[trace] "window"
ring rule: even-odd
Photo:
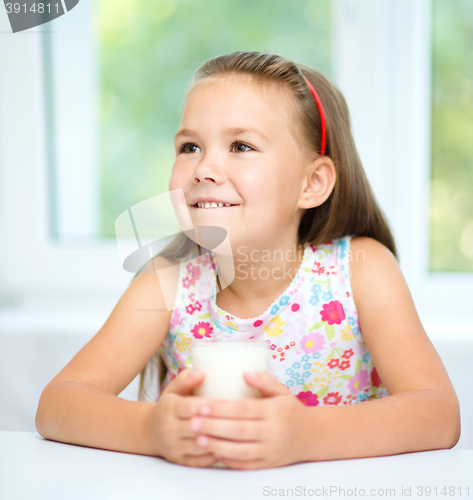
[[[430,267],[431,271],[473,272],[473,38],[472,34],[473,18],[473,3],[468,0],[460,0],[453,2],[446,0],[433,0],[432,25],[432,135],[431,148],[432,168],[431,172],[432,178],[430,202]]]

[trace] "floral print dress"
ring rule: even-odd
[[[248,319],[237,318],[216,306],[216,275],[218,270],[212,252],[182,258],[176,299],[168,333],[158,351],[168,369],[160,391],[183,369],[192,367],[191,338],[203,338],[266,339],[270,344],[270,374],[285,385],[301,402],[309,406],[338,405],[352,404],[387,396],[387,392],[378,374],[363,338],[351,289],[349,263],[349,249],[352,236],[346,236],[318,245],[305,244],[302,262],[297,274],[282,295],[260,316]]]

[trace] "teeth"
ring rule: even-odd
[[[205,209],[212,208],[223,207],[223,206],[227,207],[232,205],[230,203],[216,202],[198,202],[197,205],[200,208],[207,208]]]

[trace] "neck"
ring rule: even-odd
[[[235,278],[227,287],[222,290],[220,281],[218,285],[220,291],[217,295],[217,301],[226,305],[222,309],[230,313],[229,304],[236,303],[240,304],[242,309],[246,306],[249,310],[260,310],[260,314],[287,288],[294,278],[302,262],[304,248],[296,243],[288,244],[282,247],[261,249],[249,249],[243,252],[247,247],[239,247],[237,253],[234,257]]]

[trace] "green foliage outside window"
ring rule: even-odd
[[[302,64],[308,64],[331,76],[330,44],[330,0],[268,0],[264,1],[244,0],[181,0],[96,0],[94,4],[94,23],[99,43],[99,58],[101,85],[100,157],[101,175],[102,237],[115,237],[115,218],[134,204],[167,191],[169,177],[174,158],[173,136],[178,129],[184,94],[193,71],[206,60],[217,55],[242,50],[277,53]]]
[[[433,58],[431,175],[430,224],[430,270],[445,272],[473,272],[473,2],[469,0],[433,0]]]

